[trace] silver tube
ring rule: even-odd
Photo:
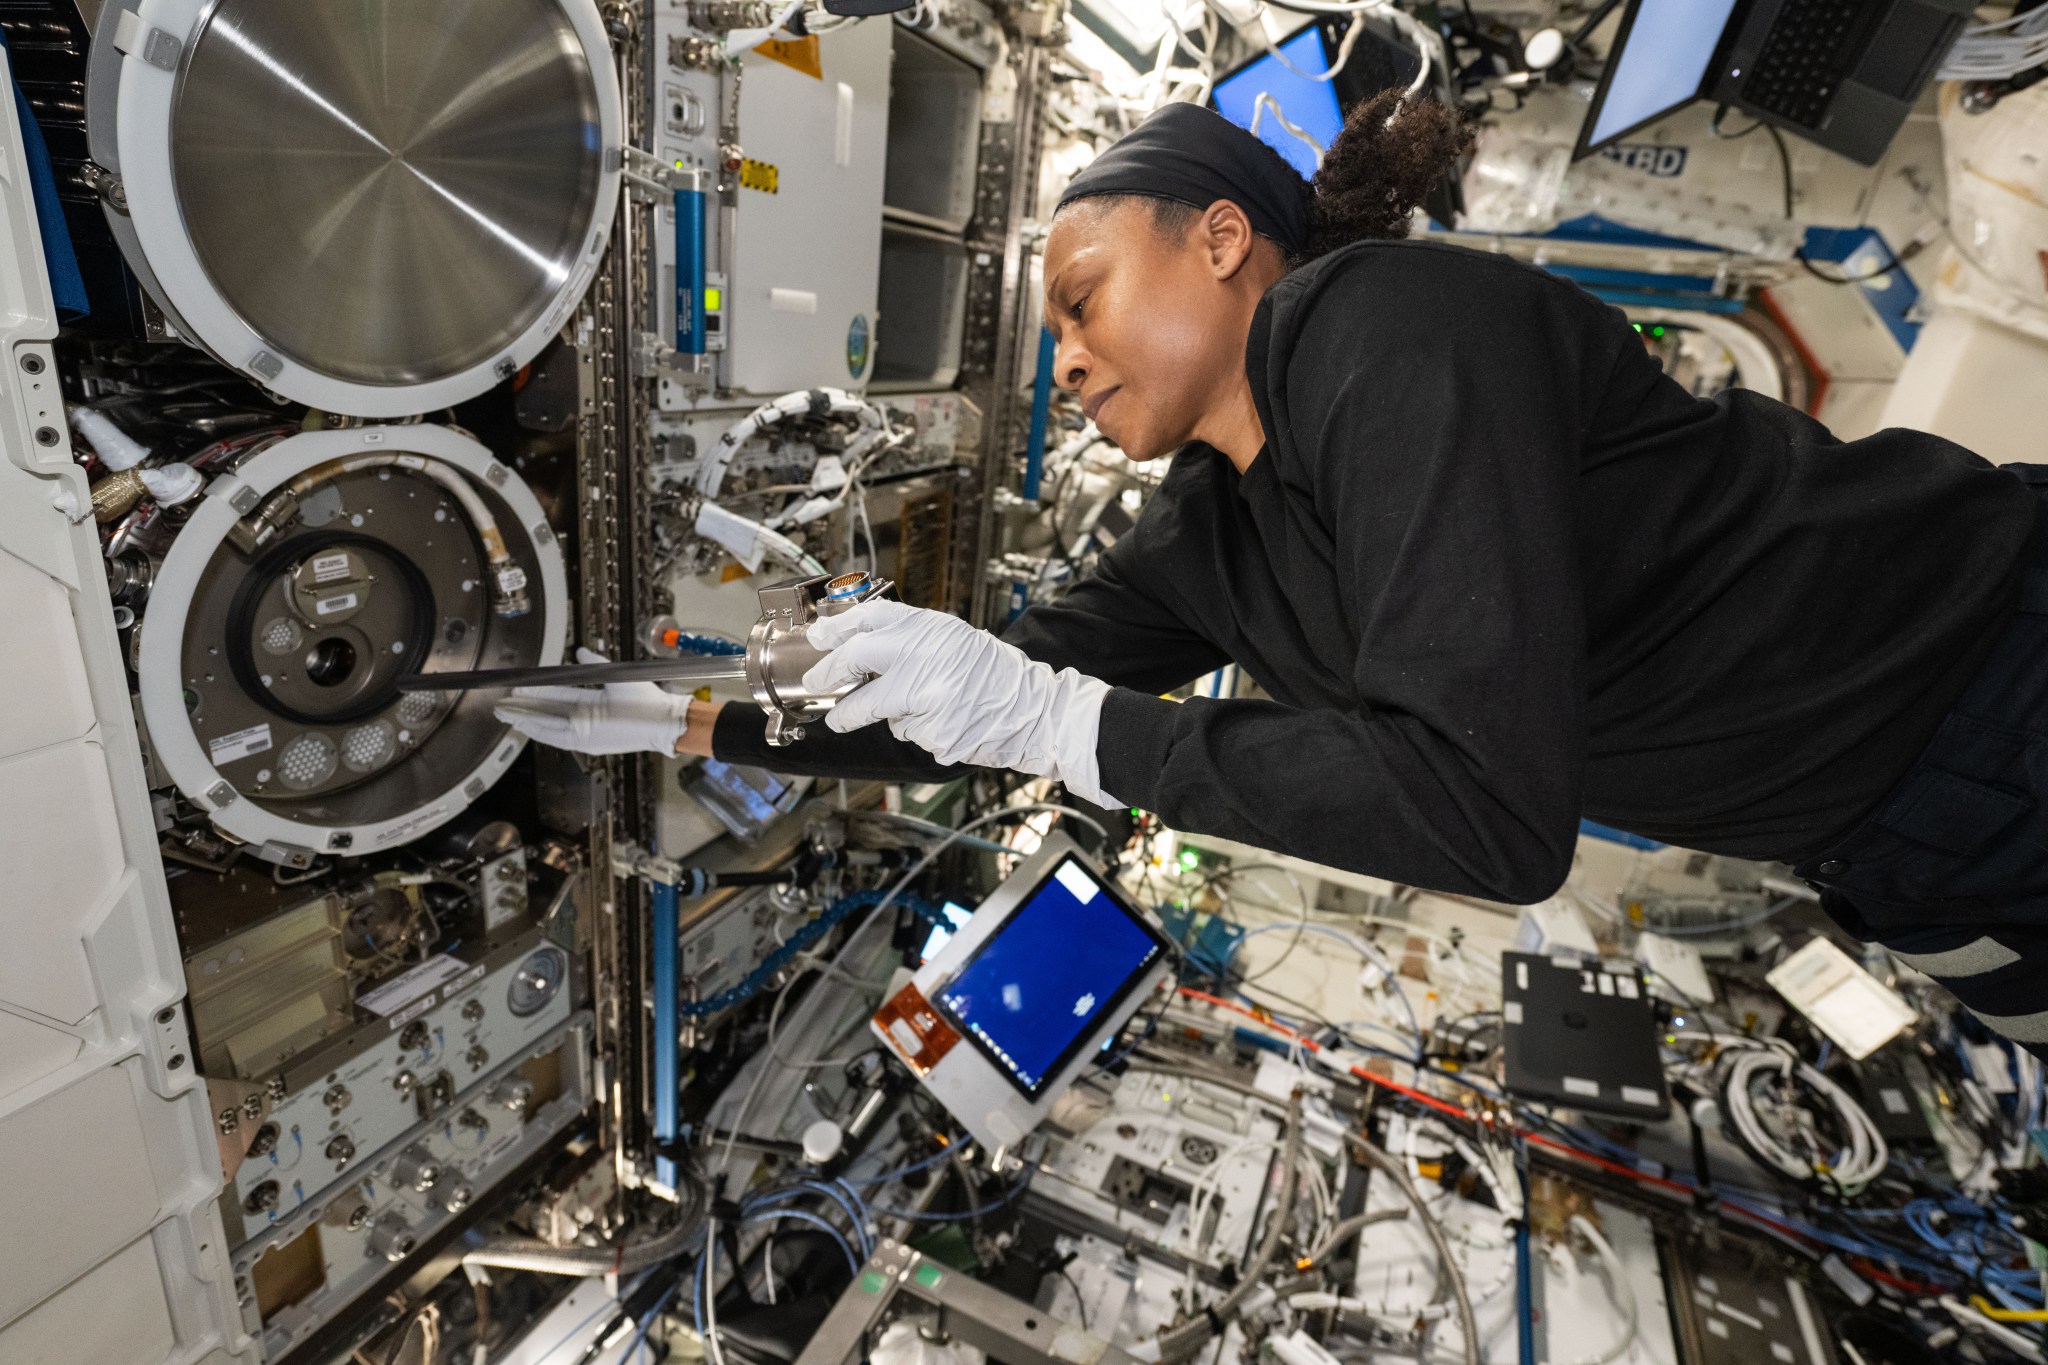
[[[1351,1142],[1370,1165],[1390,1179],[1414,1210],[1437,1251],[1445,1278],[1449,1281],[1456,1303],[1462,1338],[1464,1365],[1479,1365],[1478,1330],[1464,1278],[1447,1235],[1413,1184],[1401,1163],[1362,1137],[1351,1135]]]

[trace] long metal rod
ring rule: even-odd
[[[679,890],[673,883],[655,882],[651,889],[651,959],[653,1002],[653,1031],[652,1064],[654,1095],[652,1134],[658,1145],[674,1141],[679,1131],[679,1023],[678,1018]],[[655,1161],[657,1179],[672,1189],[676,1187],[676,1166],[672,1158],[658,1156]]]
[[[638,681],[668,682],[673,681],[703,682],[741,680],[746,677],[745,661],[740,655],[611,662],[417,674],[399,680],[398,690],[410,692],[467,691],[547,685],[586,685]]]

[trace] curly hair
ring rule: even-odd
[[[1353,107],[1313,179],[1309,242],[1302,259],[1313,259],[1357,240],[1403,239],[1408,233],[1410,215],[1445,173],[1473,146],[1474,134],[1468,114],[1429,98],[1409,99],[1403,89],[1389,88]]]
[[[1404,89],[1393,86],[1354,106],[1313,177],[1307,248],[1287,262],[1295,267],[1355,241],[1399,239],[1408,235],[1410,214],[1474,143],[1471,115],[1427,97],[1410,98]],[[1125,200],[1147,200],[1154,229],[1170,240],[1180,240],[1198,219],[1202,208],[1182,201],[1138,192],[1119,192],[1093,196],[1064,205],[1062,213],[1087,204],[1102,212]],[[1265,147],[1275,166],[1291,168],[1278,151]]]

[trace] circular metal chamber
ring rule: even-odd
[[[473,366],[500,353],[543,312],[570,273],[590,225],[602,166],[596,91],[588,62],[560,6],[549,0],[293,0],[220,0],[193,40],[172,110],[171,157],[179,206],[207,275],[236,312],[285,354],[325,373],[367,384],[411,384]]]
[[[88,113],[94,156],[115,161],[127,205],[107,207],[124,252],[185,335],[280,394],[328,410],[373,417],[419,414],[480,393],[532,357],[580,300],[601,254],[617,199],[621,118],[613,59],[593,0],[293,0],[158,0],[144,8],[151,38],[131,39],[111,58],[120,7],[109,6],[89,72]]]
[[[224,832],[286,862],[294,853],[352,855],[406,843],[454,817],[505,771],[522,742],[493,716],[491,696],[401,693],[396,680],[416,669],[538,664],[559,659],[566,627],[566,582],[560,550],[530,489],[475,441],[446,427],[359,427],[294,436],[252,456],[214,485],[163,561],[142,630],[137,666],[142,707],[156,755],[174,781]],[[495,523],[513,563],[538,587],[533,610],[512,614],[493,608],[484,544],[450,481],[468,485]],[[320,492],[252,554],[231,533],[250,510],[285,485]]]

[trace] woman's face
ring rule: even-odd
[[[1080,396],[1085,414],[1132,460],[1150,460],[1194,440],[1218,404],[1244,389],[1244,353],[1251,316],[1264,289],[1285,270],[1278,249],[1256,237],[1236,205],[1220,200],[1176,232],[1160,229],[1151,201],[1127,198],[1077,201],[1057,215],[1044,252],[1045,320],[1057,343],[1054,375],[1059,386]]]

